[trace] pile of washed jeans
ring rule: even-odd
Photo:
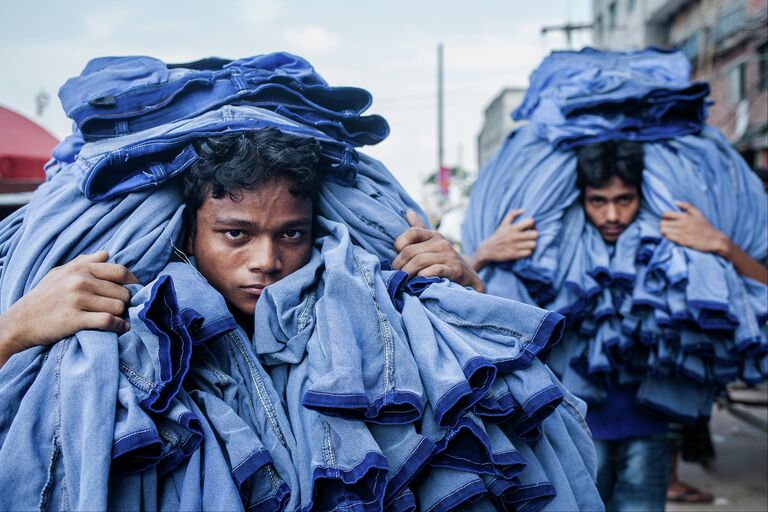
[[[531,88],[516,114],[531,122],[509,135],[496,155],[484,166],[474,186],[463,229],[464,250],[470,255],[494,232],[510,209],[523,208],[523,218],[534,218],[539,237],[532,257],[487,268],[481,272],[489,293],[549,308],[568,317],[564,339],[546,360],[567,388],[590,403],[604,400],[606,383],[639,384],[638,400],[688,422],[709,415],[714,396],[723,384],[739,379],[754,385],[768,377],[768,287],[737,274],[732,265],[720,257],[673,244],[660,235],[659,224],[664,211],[680,211],[674,201],[688,201],[701,211],[711,224],[759,262],[768,255],[768,203],[760,180],[715,128],[702,125],[692,134],[687,127],[663,117],[643,117],[643,125],[630,129],[603,112],[623,110],[628,117],[639,102],[655,105],[670,103],[664,112],[692,110],[690,119],[700,119],[704,98],[691,105],[691,96],[679,91],[706,90],[704,85],[687,83],[689,67],[682,54],[650,50],[633,53],[600,52],[590,49],[579,52],[558,52],[549,57],[532,76]],[[643,139],[644,163],[641,207],[637,218],[611,247],[585,218],[576,183],[576,155],[571,146],[608,139]],[[578,105],[579,116],[546,117],[554,104],[563,112]]]
[[[603,507],[595,486],[595,451],[583,419],[584,403],[570,394],[536,356],[559,340],[563,325],[562,315],[499,297],[483,295],[438,278],[412,278],[391,268],[394,240],[406,229],[405,210],[418,207],[382,164],[355,150],[355,144],[377,142],[388,133],[381,117],[361,115],[371,100],[366,90],[329,87],[304,59],[281,53],[230,62],[214,59],[173,67],[145,57],[97,59],[61,89],[62,102],[77,131],[57,147],[47,169],[47,179],[25,207],[0,223],[0,313],[12,305],[52,269],[83,253],[107,250],[111,261],[127,266],[143,284],[132,286],[128,334],[84,330],[49,347],[36,347],[14,355],[0,370],[0,509],[326,510],[450,510],[463,505],[478,510],[598,510]],[[322,148],[324,181],[316,207],[317,236],[308,265],[265,289],[257,308],[253,338],[237,325],[225,302],[181,251],[183,201],[179,176],[198,158],[192,142],[206,136],[268,127],[318,140]]]
[[[513,114],[514,120],[529,120],[537,129],[538,134],[560,149],[567,149],[608,138],[644,141],[656,141],[699,132],[706,123],[708,87],[707,82],[690,82],[690,63],[681,52],[650,48],[642,51],[624,52],[605,52],[586,47],[578,52],[552,52],[532,74],[529,88],[523,101]]]

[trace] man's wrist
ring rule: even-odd
[[[714,252],[719,256],[729,261],[733,258],[733,245],[730,239],[725,235],[722,232],[718,232],[716,247]]]
[[[476,272],[478,272],[489,263],[485,255],[484,246],[481,244],[474,256],[470,258],[470,262],[472,269]]]
[[[0,315],[0,367],[13,355],[21,350],[17,345],[17,335],[13,320],[8,314]]]

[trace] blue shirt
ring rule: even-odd
[[[637,385],[623,386],[612,383],[607,389],[607,396],[605,401],[597,404],[590,404],[586,419],[595,440],[609,441],[633,437],[648,436],[665,433],[668,427],[668,417],[662,413],[641,404],[636,400]]]

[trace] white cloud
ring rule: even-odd
[[[286,28],[285,35],[286,40],[293,50],[302,55],[318,55],[327,54],[335,50],[339,47],[340,41],[337,35],[320,26],[310,25],[298,28]]]
[[[236,13],[236,19],[243,23],[252,26],[259,26],[276,20],[280,15],[282,11],[283,5],[281,0],[238,0],[233,8],[232,12]]]

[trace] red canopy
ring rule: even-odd
[[[25,117],[4,107],[0,107],[0,180],[26,180],[43,181],[44,177],[43,166],[50,157],[52,149],[59,141],[42,127]]]

